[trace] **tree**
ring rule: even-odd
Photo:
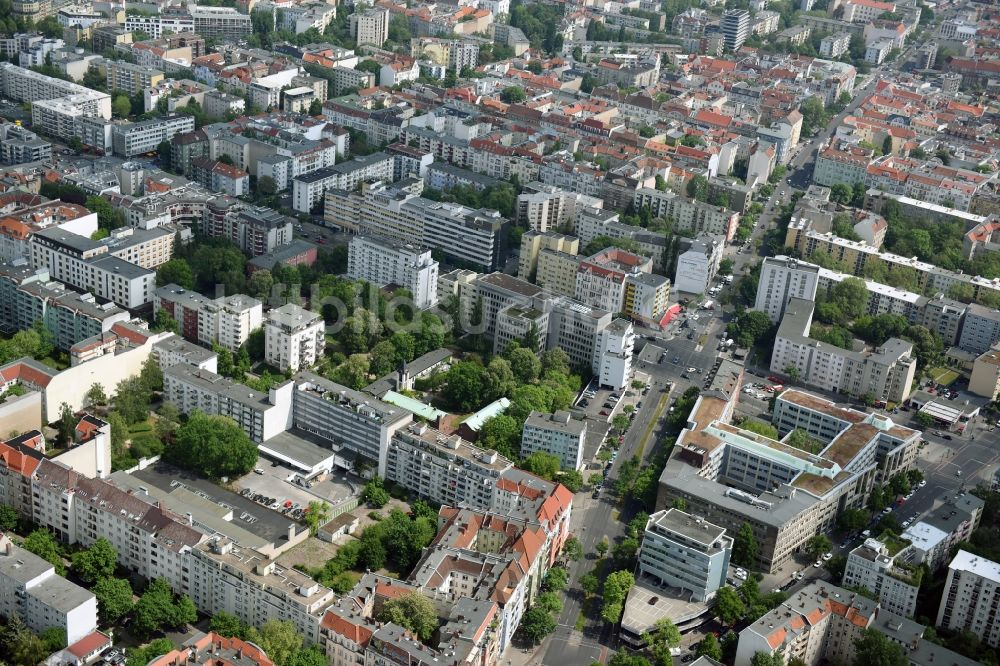
[[[188,422],[178,429],[173,445],[164,451],[171,462],[214,478],[241,476],[253,469],[258,459],[258,449],[240,426],[227,417],[207,415],[196,409],[190,416]]]
[[[174,649],[173,643],[168,638],[157,638],[142,646],[134,648],[127,648],[128,664],[148,664],[151,660],[168,653]]]
[[[629,417],[624,414],[617,414],[612,419],[612,427],[619,433],[624,433],[628,429],[630,422]]]
[[[175,284],[185,289],[194,289],[196,283],[195,276],[190,264],[186,260],[179,258],[175,258],[166,262],[159,267],[156,274],[157,286],[165,286],[171,284]]]
[[[918,411],[914,418],[918,424],[924,428],[929,428],[935,426],[935,421],[934,417],[927,413],[923,411]]]
[[[584,483],[582,475],[578,470],[571,470],[561,473],[558,477],[558,481],[564,485],[570,492],[574,493],[578,492],[583,487]]]
[[[431,601],[422,595],[414,592],[393,599],[385,603],[378,617],[381,622],[392,622],[411,630],[424,641],[429,640],[439,625],[436,611]]]
[[[772,322],[766,313],[760,311],[749,310],[739,313],[729,327],[729,333],[740,347],[751,347],[761,342],[772,330]]]
[[[364,354],[358,353],[349,355],[346,361],[337,368],[334,374],[334,378],[337,382],[357,390],[365,386],[369,374],[370,366],[369,357]]]
[[[854,508],[843,511],[838,519],[838,524],[841,529],[848,531],[854,531],[862,529],[868,522],[871,514],[861,509]]]
[[[397,363],[396,358],[397,352],[391,341],[387,340],[383,340],[376,344],[371,350],[369,360],[369,371],[377,377],[382,377],[390,373],[396,368]]]
[[[751,666],[783,666],[783,657],[781,653],[770,654],[763,652],[758,652],[753,655],[750,662]]]
[[[714,610],[715,615],[724,625],[731,626],[745,614],[746,609],[740,596],[733,587],[726,586],[719,589],[716,594]]]
[[[696,652],[697,656],[705,656],[716,661],[722,661],[723,658],[722,649],[717,639],[714,634],[708,632],[698,645]]]
[[[643,641],[647,646],[658,664],[672,664],[673,660],[670,651],[681,643],[681,633],[669,618],[662,618],[656,622],[652,631],[642,635]]]
[[[167,582],[161,577],[151,582],[139,599],[135,606],[132,627],[142,637],[174,625],[175,609],[172,592]]]
[[[104,577],[100,579],[93,588],[93,592],[98,602],[98,609],[102,622],[112,624],[133,610],[133,591],[127,578]]]
[[[510,365],[512,371],[517,380],[524,384],[532,383],[538,378],[541,372],[541,362],[533,350],[525,347],[520,347],[510,352],[508,358]]]
[[[3,504],[5,505],[0,505],[0,532],[7,532],[12,531],[16,528],[18,521],[18,516],[17,512],[13,507]]]
[[[217,611],[210,620],[209,626],[209,630],[222,636],[243,638],[248,628],[246,624],[237,616],[223,611]]]
[[[85,403],[89,406],[102,406],[107,405],[108,400],[102,385],[100,383],[94,382],[85,395]]]
[[[605,621],[613,624],[618,622],[622,614],[624,602],[630,589],[635,582],[632,572],[623,570],[609,574],[605,580],[601,616]]]
[[[523,635],[534,645],[538,644],[548,635],[554,631],[556,626],[556,621],[552,614],[538,604],[527,610],[523,615],[519,628]]]
[[[251,627],[247,632],[247,640],[261,647],[276,666],[290,666],[293,659],[302,646],[303,638],[291,621],[267,620],[259,629]]]
[[[606,554],[610,547],[606,537],[594,545],[599,558],[603,558]]]
[[[127,119],[131,113],[132,106],[129,97],[124,94],[118,94],[113,98],[112,107],[113,115],[118,118]]]
[[[330,509],[330,505],[324,501],[310,501],[305,514],[305,521],[309,528],[311,535],[315,536],[320,526],[326,522],[329,517]]]
[[[93,583],[101,579],[113,576],[117,565],[118,550],[106,539],[102,537],[97,539],[89,548],[74,553],[71,558],[73,571],[85,582]]]
[[[24,549],[35,554],[53,565],[56,571],[60,575],[65,575],[65,567],[62,560],[59,546],[52,533],[45,529],[36,529],[27,536],[22,544]]]
[[[578,581],[582,589],[587,597],[594,595],[599,588],[600,582],[595,573],[589,571],[589,573],[582,575]]]
[[[376,508],[380,508],[386,505],[390,498],[389,493],[383,488],[381,477],[375,476],[365,484],[362,494],[362,499],[370,506]]]
[[[876,630],[867,629],[862,632],[862,636],[854,641],[855,651],[854,666],[867,666],[871,664],[877,664],[881,666],[907,666],[909,661],[902,646],[891,640],[885,635]]]
[[[582,557],[583,553],[582,545],[576,537],[571,537],[566,540],[563,546],[563,553],[570,561],[577,561]]]
[[[546,574],[543,583],[545,590],[551,592],[559,592],[565,589],[568,582],[568,574],[565,568],[558,566],[553,566]]]
[[[478,444],[485,448],[495,450],[508,458],[515,459],[519,457],[518,453],[522,430],[521,424],[514,418],[505,414],[501,414],[492,418],[485,422],[482,428]]]
[[[169,626],[176,629],[180,629],[197,621],[197,609],[189,596],[185,595],[181,595],[175,603]]]
[[[547,480],[553,480],[559,471],[560,461],[557,456],[539,451],[531,454],[521,462],[521,468]]]
[[[819,557],[832,549],[832,541],[824,534],[816,534],[808,540],[806,549],[809,554],[814,557]]]
[[[708,181],[704,176],[696,175],[687,182],[686,189],[687,196],[698,201],[707,201],[708,195]]]
[[[60,414],[57,423],[59,442],[63,445],[68,447],[74,440],[76,424],[77,420],[72,410],[68,404],[63,402],[60,407]]]
[[[502,89],[500,96],[502,101],[509,104],[514,103],[522,103],[526,101],[527,97],[526,93],[523,87],[519,86],[510,86]]]
[[[447,384],[444,390],[444,397],[455,407],[464,412],[469,412],[475,409],[480,403],[483,390],[483,367],[477,363],[470,361],[459,361],[448,371]]]
[[[749,523],[744,522],[741,527],[734,540],[732,559],[735,564],[745,567],[750,568],[755,566],[759,548],[752,529]]]

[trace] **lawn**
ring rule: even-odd
[[[951,369],[939,367],[936,367],[928,369],[927,374],[938,384],[949,386],[959,378],[960,374],[956,371]]]

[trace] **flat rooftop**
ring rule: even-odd
[[[725,535],[726,530],[703,519],[674,508],[651,515],[646,528],[647,531],[656,531],[665,535],[676,534],[688,540],[708,546],[715,544],[719,539]]]
[[[311,470],[333,458],[335,454],[328,441],[299,430],[289,430],[281,433],[257,445],[263,454],[278,453],[277,457],[288,458],[298,461],[303,467]]]

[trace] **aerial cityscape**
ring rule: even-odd
[[[0,666],[1000,666],[1000,5],[979,0],[0,0]]]

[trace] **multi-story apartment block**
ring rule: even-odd
[[[165,79],[162,71],[145,66],[134,64],[124,60],[106,60],[106,77],[108,90],[124,92],[131,96],[158,85]]]
[[[612,312],[622,312],[624,308],[626,285],[629,277],[641,273],[651,273],[652,265],[651,259],[613,247],[603,250],[580,262],[577,270],[575,298],[583,303]]]
[[[207,38],[213,38],[234,41],[245,38],[252,33],[251,17],[247,14],[240,13],[236,9],[227,7],[199,6],[191,5],[187,8],[193,22],[193,30],[187,30]]]
[[[553,414],[547,414],[532,411],[529,415],[524,425],[521,443],[522,456],[527,456],[532,453],[539,452],[557,456],[560,460],[561,470],[579,470],[583,463],[582,456],[587,430],[586,421],[574,420],[568,412],[558,411]]]
[[[767,313],[773,323],[778,323],[783,317],[790,298],[796,298],[815,302],[819,278],[820,267],[783,256],[765,258],[762,263],[754,309]]]
[[[344,229],[442,250],[450,258],[491,270],[500,266],[503,260],[503,230],[508,221],[496,211],[485,209],[476,210],[454,203],[432,201],[403,190],[384,187],[371,187],[359,195],[330,190],[326,194],[325,218],[331,223]]]
[[[1000,340],[1000,310],[992,309],[974,303],[967,306],[958,344],[960,348],[973,353],[980,354],[987,352],[990,348]]]
[[[935,626],[952,631],[970,631],[984,643],[994,647],[1000,647],[1000,574],[1000,564],[960,549],[949,565],[947,578]]]
[[[196,157],[191,162],[192,175],[193,179],[212,191],[222,193],[233,197],[237,197],[249,194],[250,189],[248,172],[231,165],[205,157]]]
[[[195,127],[193,116],[182,114],[170,114],[150,120],[112,126],[112,146],[115,154],[121,157],[128,158],[134,157],[147,153],[155,152],[160,143],[165,141],[169,142],[176,134],[193,131]]]
[[[30,162],[49,161],[52,156],[52,148],[51,143],[42,139],[35,133],[23,127],[10,123],[3,123],[0,127],[0,163],[12,165]]]
[[[238,245],[243,251],[251,256],[256,257],[273,252],[280,247],[290,244],[294,238],[294,220],[272,209],[264,207],[249,207],[237,205],[229,209],[222,209],[219,214],[206,215],[203,219],[201,230],[208,236],[228,238]]]
[[[381,287],[392,284],[406,289],[410,292],[415,307],[422,309],[432,307],[437,301],[438,262],[432,260],[430,250],[371,236],[355,236],[350,240],[348,256],[348,276],[354,279],[361,279]]]
[[[852,589],[862,588],[876,595],[881,607],[904,617],[912,617],[915,611],[921,575],[919,567],[909,561],[913,554],[909,542],[887,533],[878,539],[870,538],[849,553],[841,584]]]
[[[175,284],[169,284],[157,289],[154,296],[154,312],[163,309],[178,323],[181,335],[191,341],[210,347],[216,344],[235,353],[244,344],[251,333],[262,326],[262,302],[244,295],[235,295],[212,300],[194,291],[184,289]]]
[[[817,154],[814,168],[813,179],[817,185],[830,186],[840,183],[851,184],[859,182],[864,183],[868,166],[874,156],[871,150],[859,147],[845,146],[838,148],[831,145]]]
[[[60,100],[86,115],[98,116],[105,119],[111,119],[111,98],[108,94],[95,91],[78,84],[48,76],[8,63],[0,63],[0,84],[5,98],[16,101],[33,103],[45,100],[50,101]]]
[[[513,468],[513,464],[495,451],[478,448],[455,434],[446,436],[422,423],[397,430],[389,444],[386,455],[385,478],[443,505],[483,509],[491,507],[496,486],[501,474]]]
[[[647,522],[638,556],[638,575],[642,577],[649,576],[655,578],[658,585],[665,584],[691,594],[691,600],[704,602],[711,599],[719,588],[725,586],[733,542],[732,538],[726,535],[726,530],[703,519],[675,508],[652,513]]]
[[[544,232],[532,229],[525,232],[522,236],[519,255],[518,276],[523,280],[541,283],[537,279],[541,254],[546,250],[564,255],[571,258],[575,258],[579,251],[579,239],[554,232]],[[574,265],[572,274],[569,278],[569,290],[550,287],[551,290],[571,296],[575,290],[575,279],[576,269]]]
[[[972,534],[980,525],[985,502],[971,493],[961,492],[954,496],[945,498],[944,502],[903,532],[902,537],[911,542],[917,560],[928,565],[931,572],[935,572],[946,564],[956,546],[971,539]]]
[[[124,27],[129,33],[142,32],[149,35],[151,39],[161,39],[165,32],[175,34],[186,32],[195,32],[194,21],[190,15],[173,15],[148,16],[134,15],[126,15]]]
[[[93,294],[82,294],[68,290],[60,282],[49,281],[47,269],[31,270],[23,259],[19,265],[0,264],[0,330],[11,335],[21,330],[28,330],[37,322],[41,322],[52,335],[53,342],[58,348],[66,350],[81,341],[111,329],[115,323],[130,320],[129,313],[113,303],[98,304]]]
[[[615,319],[600,331],[599,335],[595,337],[595,351],[593,367],[598,368],[598,379],[601,386],[608,387],[619,391],[625,388],[632,377],[632,358],[634,351],[635,335],[633,325],[624,319]]]
[[[218,364],[218,356],[215,352],[198,345],[173,334],[155,343],[151,354],[158,364],[162,371],[178,365],[185,365],[195,369],[217,372]]]
[[[81,291],[89,291],[99,297],[113,302],[126,309],[138,308],[151,301],[155,282],[155,271],[119,258],[108,251],[108,245],[56,228],[37,231],[30,239],[31,263],[35,268],[46,268],[51,277]]]
[[[0,533],[0,612],[5,617],[19,616],[28,628],[39,633],[51,628],[64,630],[68,644],[72,644],[97,630],[97,601],[94,594],[56,574],[53,565],[37,555],[14,544],[7,535]]]
[[[292,422],[293,383],[289,381],[272,388],[266,393],[255,391],[210,371],[183,364],[177,364],[163,371],[163,397],[185,415],[197,409],[209,415],[219,415],[231,418],[245,431],[253,442],[262,443],[288,430]]]
[[[649,188],[641,188],[635,191],[633,204],[637,211],[648,205],[654,217],[666,217],[674,220],[677,229],[698,234],[722,235],[728,242],[733,239],[739,224],[739,214],[725,207],[717,206],[678,195],[670,191],[662,191]]]
[[[795,367],[801,382],[829,391],[838,391],[857,396],[873,395],[875,399],[901,403],[909,397],[916,369],[916,362],[912,344],[897,338],[891,338],[872,351],[851,351],[808,338],[815,306],[813,302],[797,298],[790,298],[776,336],[770,366],[771,372],[784,373]]]
[[[819,52],[821,56],[828,58],[837,58],[847,52],[849,48],[851,34],[844,32],[834,34],[825,36],[821,41]]]
[[[541,249],[537,256],[537,264],[533,281],[539,286],[543,287],[550,293],[571,297],[575,296],[577,274],[582,258],[575,253],[556,250],[547,247]],[[577,241],[573,238],[573,243],[576,247]]]
[[[973,393],[994,400],[1000,393],[1000,348],[994,347],[976,357],[969,381],[968,390]]]
[[[252,643],[233,637],[226,637],[211,631],[207,633],[200,633],[189,639],[176,649],[152,660],[148,666],[184,666],[187,662],[205,663],[213,660],[217,666],[274,666],[272,662],[261,648]]]
[[[551,185],[547,185],[540,183],[532,183],[527,186],[527,190],[518,196],[516,218],[519,222],[525,224],[529,229],[540,232],[554,231],[559,228],[571,223],[575,218],[578,195]]]
[[[798,658],[808,666],[816,666],[826,660],[839,659],[850,661],[855,659],[855,642],[865,630],[880,633],[903,649],[907,662],[912,666],[932,666],[945,663],[955,666],[974,666],[976,662],[922,638],[925,627],[885,608],[857,592],[837,587],[825,582],[814,582],[797,591],[787,600],[740,632],[736,655],[736,664],[748,664],[757,653],[780,657],[786,663]]]
[[[306,371],[296,376],[293,419],[295,427],[331,442],[333,451],[359,456],[369,463],[380,476],[387,478],[387,454],[391,440],[398,430],[412,422],[412,413],[377,399],[368,394],[353,390]]]
[[[724,44],[727,51],[734,52],[738,50],[748,38],[750,33],[750,13],[742,9],[732,9],[725,12],[722,17],[721,26]]]
[[[389,11],[381,8],[374,8],[361,12],[356,12],[350,15],[350,33],[358,45],[372,45],[380,48],[388,40],[390,17]]]
[[[707,292],[717,273],[722,260],[725,244],[723,238],[718,236],[702,235],[688,242],[688,247],[678,254],[674,285],[677,291],[694,294],[703,294]]]
[[[353,191],[361,182],[392,181],[394,158],[383,152],[357,157],[352,160],[295,177],[292,182],[293,209],[307,213],[324,204],[324,195],[327,190]]]
[[[290,370],[294,372],[314,365],[321,356],[325,345],[325,324],[321,315],[304,309],[297,305],[290,303],[269,311],[263,325],[265,334],[265,361],[283,372]]]

